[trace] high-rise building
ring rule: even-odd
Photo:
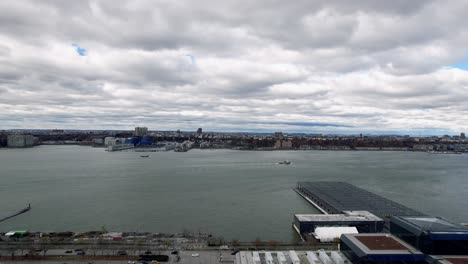
[[[283,137],[283,133],[281,132],[275,132],[274,135],[275,138],[282,138]]]
[[[12,135],[8,135],[7,140],[7,146],[10,147],[15,148],[32,147],[34,144],[34,137],[31,135],[24,135],[14,134]]]
[[[138,137],[142,137],[147,135],[148,133],[148,128],[146,127],[135,127],[135,130],[134,135]]]
[[[198,134],[202,134],[202,128],[198,128],[196,133]]]
[[[465,133],[462,132],[460,135],[461,140],[462,139],[466,139]]]

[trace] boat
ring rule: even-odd
[[[147,154],[145,155],[140,155],[140,157],[143,157],[146,158],[151,156]]]
[[[291,163],[291,161],[287,160],[283,161],[277,163],[279,164],[286,165],[290,165]]]

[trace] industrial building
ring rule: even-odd
[[[293,224],[295,229],[303,239],[309,240],[311,234],[322,242],[329,242],[327,241],[322,241],[325,237],[319,235],[320,232],[315,232],[319,229],[323,229],[330,232],[324,232],[329,234],[334,231],[339,231],[342,227],[355,227],[357,232],[362,233],[371,233],[382,232],[384,225],[384,220],[367,211],[345,211],[341,214],[295,214]],[[339,239],[341,233],[337,232],[333,232],[336,234],[336,238]],[[345,232],[349,232],[349,229],[342,229]],[[328,230],[323,227],[329,227]]]
[[[7,146],[11,148],[19,148],[32,147],[34,144],[34,136],[30,135],[13,134],[7,136]]]
[[[321,211],[326,214],[340,214],[346,211],[367,211],[381,218],[388,223],[391,216],[423,216],[424,214],[383,197],[345,182],[330,182],[323,181],[319,182],[298,182],[296,191]]]
[[[314,251],[297,251],[291,250],[289,251],[279,251],[275,252],[265,251],[242,251],[236,254],[235,264],[346,264],[351,262],[339,251],[326,251],[322,250]]]
[[[468,227],[458,224],[452,223],[445,219],[438,217],[410,217],[396,216],[391,218],[390,229],[391,233],[415,247],[426,254],[439,255],[468,255]]]
[[[428,264],[468,264],[468,252],[467,255],[462,256],[444,255],[432,255],[428,256],[426,260]]]
[[[342,253],[354,264],[365,263],[377,263],[381,264],[390,263],[425,263],[426,256],[412,246],[399,239],[396,237],[389,234],[344,234],[341,238],[340,248]]]

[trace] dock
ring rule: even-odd
[[[315,207],[321,211],[330,214],[340,214],[346,211],[367,211],[387,221],[393,216],[424,216],[424,214],[415,210],[388,199],[366,190],[345,182],[336,182],[320,181],[318,182],[298,182],[297,187],[295,190]]]

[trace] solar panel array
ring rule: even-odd
[[[321,181],[319,182],[298,182],[297,190],[310,199],[323,209],[329,213],[336,214],[346,211],[363,210],[368,211],[375,215],[384,219],[388,218],[391,216],[423,216],[424,214],[383,197],[345,182],[331,182]]]

